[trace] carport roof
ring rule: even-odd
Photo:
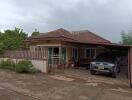
[[[132,46],[130,45],[126,45],[114,43],[82,43],[85,44],[93,45],[100,46],[109,47],[113,47],[126,48],[131,48]]]

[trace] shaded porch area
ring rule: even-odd
[[[68,45],[40,45],[36,46],[34,50],[37,52],[42,52],[42,53],[46,51],[47,52],[47,56],[48,62],[47,60],[49,71],[50,72],[54,70],[60,69],[64,70],[70,68],[74,68],[85,67],[85,68],[89,67],[90,63],[92,59],[96,58],[97,54],[98,54],[98,50],[96,50],[96,47],[92,47],[88,45],[86,46],[79,46],[81,45],[77,46],[73,45],[72,46]]]

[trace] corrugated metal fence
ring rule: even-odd
[[[37,59],[42,60],[47,59],[48,55],[47,50],[39,51],[35,51],[23,50],[20,50],[16,51],[4,51],[6,52],[2,55],[0,56],[4,58],[8,58],[21,59]]]

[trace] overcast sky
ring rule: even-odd
[[[3,30],[9,28],[19,27],[25,29],[23,30],[29,33],[29,34],[36,28],[41,32],[45,32],[53,30],[58,28],[62,28],[66,29],[70,31],[81,30],[89,30],[101,36],[114,42],[116,42],[120,41],[120,33],[123,29],[127,31],[132,29],[132,0],[0,0],[0,30]]]

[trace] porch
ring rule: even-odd
[[[95,59],[97,55],[101,54],[100,53],[105,51],[105,48],[99,47],[88,45],[75,45],[71,44],[73,45],[67,45],[60,44],[56,45],[38,45],[33,48],[30,47],[30,51],[41,52],[42,52],[46,51],[47,53],[48,64],[49,68],[54,67],[58,65],[63,64],[66,66],[64,67],[88,67],[92,59]]]

